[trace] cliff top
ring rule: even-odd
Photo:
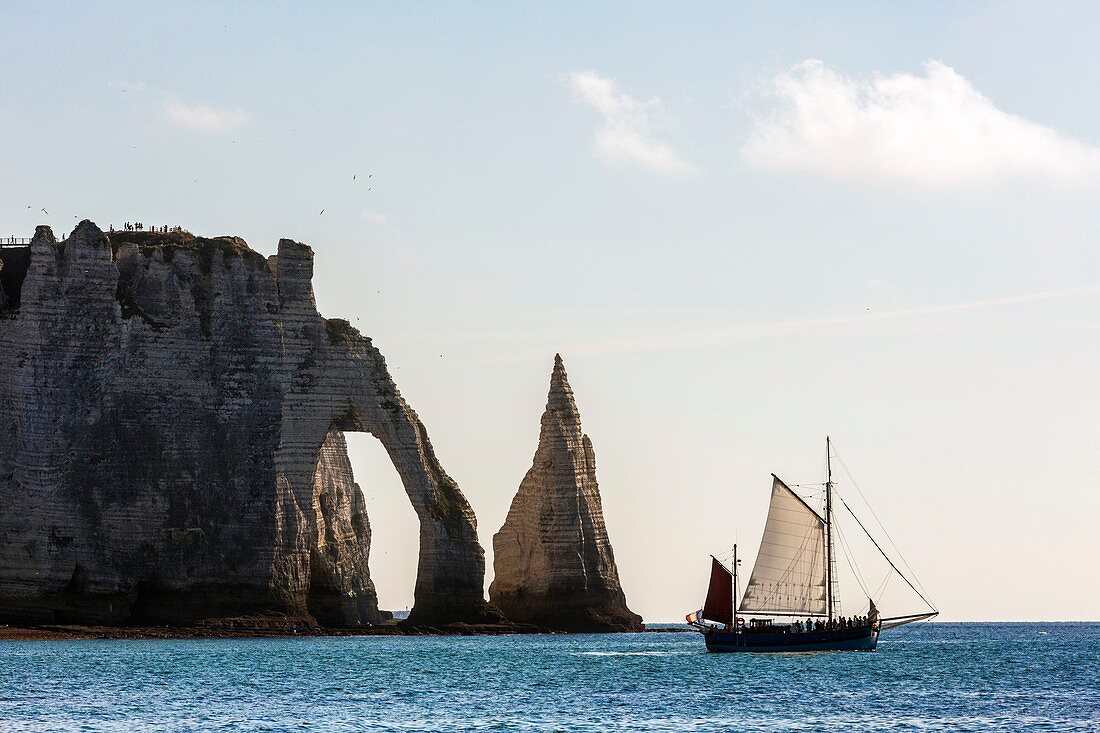
[[[123,230],[103,231],[93,222],[87,219],[80,222],[61,244],[78,241],[91,242],[100,241],[104,237],[109,241],[115,258],[123,246],[129,244],[136,245],[140,252],[147,257],[160,250],[169,262],[176,251],[190,251],[198,254],[204,270],[208,270],[215,252],[221,252],[223,258],[239,259],[256,268],[266,268],[266,257],[251,248],[244,239],[234,236],[201,237],[180,228],[157,230]],[[51,228],[47,226],[37,226],[34,240],[44,238],[52,243],[57,241]]]
[[[142,250],[160,248],[169,248],[199,251],[213,247],[228,255],[244,258],[252,255],[264,257],[251,248],[244,239],[234,236],[201,237],[185,230],[179,229],[174,231],[163,232],[147,231],[122,231],[104,232],[110,241],[116,253],[121,244],[131,243],[138,245]]]

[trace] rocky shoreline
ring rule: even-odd
[[[497,635],[532,634],[547,633],[543,628],[528,624],[469,624],[458,622],[436,626],[419,626],[388,622],[367,626],[323,627],[310,617],[285,617],[247,616],[243,617],[211,619],[187,626],[116,626],[49,624],[33,626],[0,626],[0,641],[21,640],[130,639],[191,639],[380,636]]]
[[[397,623],[385,623],[369,626],[341,627],[322,627],[308,617],[269,618],[265,617],[242,617],[212,620],[187,627],[153,626],[119,627],[109,626],[49,624],[36,626],[14,626],[0,625],[0,641],[105,640],[210,639],[253,638],[396,636],[485,636],[545,634],[570,635],[575,633],[549,629],[530,624],[507,623],[497,624],[468,624],[460,622],[436,626],[413,626]],[[693,629],[659,626],[639,630],[651,633],[691,633]]]

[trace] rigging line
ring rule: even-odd
[[[887,571],[875,594],[872,598],[876,599],[881,602],[881,601],[884,596],[890,581],[894,575],[889,571]]]
[[[852,559],[854,555],[851,550],[849,545],[839,525],[836,528],[836,533],[842,547],[842,553],[848,565],[853,572],[862,590],[866,593],[867,587],[859,570]]]
[[[879,551],[890,565],[914,591],[931,609],[935,610],[935,606],[916,588],[885,553],[877,542],[870,534],[844,500],[843,498],[838,496],[844,506],[849,512],[874,545]]]
[[[840,463],[840,467],[844,468],[844,471],[848,476],[851,481],[851,485],[855,486],[856,490],[859,494],[860,499],[862,499],[873,517],[878,524],[884,535],[890,540],[890,544],[900,560],[905,567],[909,571],[917,585],[926,593],[928,592],[919,578],[916,577],[916,572],[902,553],[901,549],[891,536],[889,531],[875,511],[875,507],[871,506],[863,490],[859,488],[859,484],[854,476],[848,468],[848,464],[844,462],[844,459],[840,457],[839,453],[836,453],[836,458]],[[867,532],[866,528],[863,532]],[[849,512],[851,511],[849,507]]]
[[[884,533],[887,537],[892,547],[898,554],[899,558],[903,564],[912,576],[917,586],[919,586],[920,590],[927,594],[928,592],[924,587],[917,577],[915,572],[904,557],[897,545],[890,535],[870,504],[870,503],[863,494],[858,485],[855,481],[853,477],[852,478],[849,472],[849,478],[851,478],[854,486],[856,487],[857,491],[863,500],[866,506],[872,514],[876,520],[880,528]],[[847,467],[843,464],[843,460],[840,459],[846,473],[848,472]],[[848,508],[849,512],[852,512],[854,517],[854,513],[846,504],[846,508]],[[867,531],[864,527],[864,531],[867,532]],[[881,551],[882,552],[881,548],[877,548]],[[869,532],[868,535],[870,537]]]
[[[882,593],[884,593],[889,581],[893,574],[889,569],[887,569],[882,580],[880,582],[876,587],[874,595],[870,596],[873,598],[880,598]]]
[[[915,572],[909,564],[877,514],[863,493],[857,482],[841,456],[834,449],[834,452],[843,469],[881,529],[889,541],[893,548],[898,554],[899,558],[912,575],[918,586],[926,593],[929,593],[920,582]]]

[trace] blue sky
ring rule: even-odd
[[[1100,508],[1092,483],[1100,471],[1096,424],[1100,275],[1095,204],[1100,182],[1098,10],[1086,3],[949,3],[665,4],[128,4],[1,3],[0,108],[0,235],[28,236],[39,222],[67,232],[77,220],[179,224],[201,234],[238,234],[267,254],[282,236],[310,243],[318,253],[315,286],[323,315],[349,318],[382,348],[407,399],[424,418],[437,450],[474,505],[487,550],[533,453],[553,355],[561,351],[596,452],[607,517],[629,602],[649,620],[675,619],[698,606],[708,555],[738,540],[753,551],[763,522],[771,471],[793,482],[817,479],[825,433],[832,433],[865,493],[948,618],[1095,618],[1100,592],[1088,579],[1100,547],[1090,519]],[[411,602],[416,520],[377,444],[353,436],[354,463],[370,504],[376,537],[372,566],[384,605]],[[1021,595],[1020,576],[1051,591]]]

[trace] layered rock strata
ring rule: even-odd
[[[527,472],[512,503],[504,525],[493,539],[495,577],[489,589],[490,600],[511,620],[563,631],[630,631],[642,629],[642,618],[628,609],[605,524],[591,441],[582,431],[579,414],[560,355],[555,357],[547,405],[542,418],[539,442],[531,469]]]
[[[382,442],[420,519],[420,556],[411,623],[482,622],[500,618],[483,596],[484,559],[471,506],[437,460],[424,427],[398,391],[377,348],[346,321],[320,317],[312,290],[313,252],[307,245],[281,239],[278,254],[266,259],[237,238],[130,232],[106,234],[86,220],[62,243],[40,226],[29,248],[0,248],[2,300],[0,314],[0,621],[91,623],[187,623],[199,618],[268,612],[313,615],[328,624],[362,624],[379,620],[376,597],[367,566],[370,533],[362,498],[352,479],[342,431],[369,432]]]

